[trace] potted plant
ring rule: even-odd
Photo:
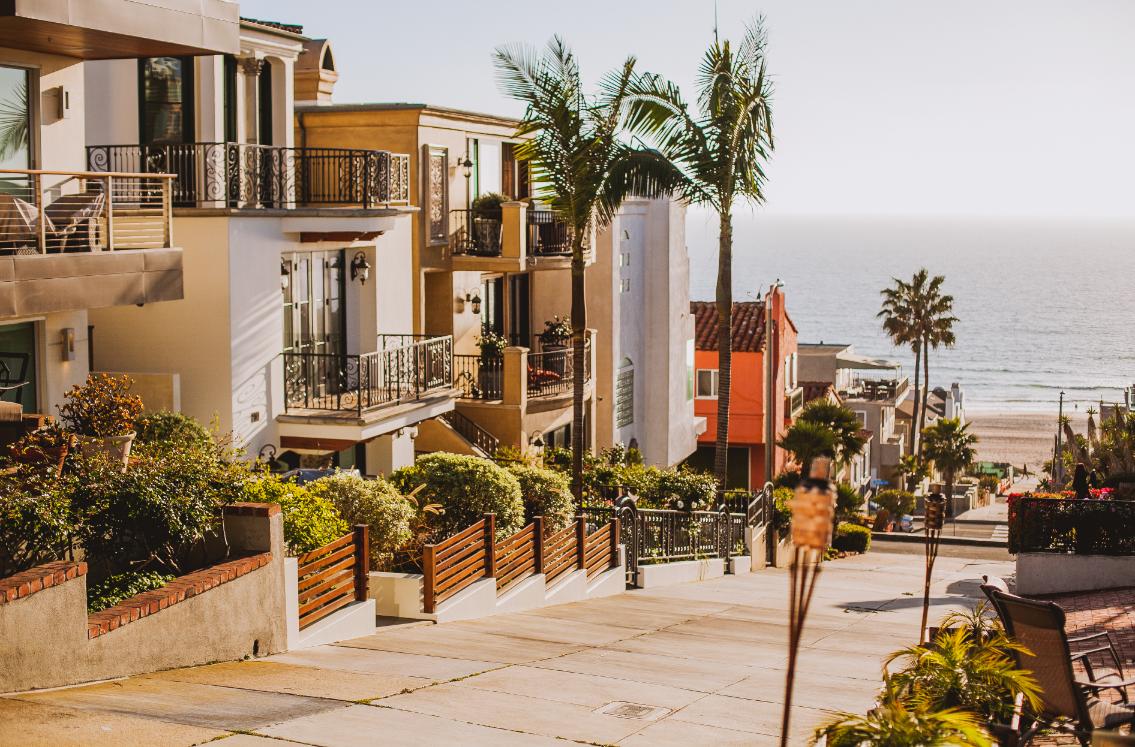
[[[478,374],[478,385],[486,397],[490,399],[498,399],[502,397],[504,351],[508,344],[507,338],[486,325],[482,329],[481,335],[476,339],[480,352],[480,364]]]
[[[502,204],[508,201],[507,197],[501,193],[491,192],[477,197],[472,204],[473,237],[476,253],[491,256],[499,255],[501,250],[502,214]]]
[[[135,436],[135,424],[144,409],[141,397],[128,394],[133,382],[128,376],[115,377],[108,374],[90,374],[85,384],[81,386],[75,385],[65,396],[65,403],[59,407],[60,417],[69,430],[77,435],[80,452],[85,456],[104,454],[126,465]]]
[[[566,316],[562,318],[557,315],[551,320],[545,321],[545,330],[539,334],[539,338],[543,350],[562,350],[566,348],[573,332],[570,319]]]
[[[73,436],[55,423],[51,423],[25,435],[8,447],[11,458],[18,463],[37,465],[42,464],[52,466],[57,477],[61,474],[67,456],[74,442]]]

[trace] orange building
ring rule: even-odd
[[[765,472],[766,417],[772,417],[776,443],[804,404],[803,391],[797,379],[797,329],[787,313],[784,293],[778,288],[770,291],[763,300],[735,303],[733,309],[728,484],[729,488],[758,489],[769,478]],[[712,470],[717,418],[718,368],[718,314],[713,302],[691,302],[691,312],[695,320],[695,357],[694,387],[696,416],[706,418],[707,427],[700,436],[697,451],[688,461],[691,465]],[[771,407],[766,407],[766,354],[770,350],[773,400]],[[774,475],[782,470],[788,460],[785,451],[774,446]],[[771,329],[766,318],[766,309],[771,309]]]

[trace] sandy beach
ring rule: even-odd
[[[1008,462],[1019,468],[1026,464],[1031,472],[1039,470],[1044,462],[1051,458],[1057,418],[1056,413],[1010,412],[970,412],[966,414],[971,423],[970,430],[981,439],[977,445],[978,460]],[[1087,416],[1081,411],[1072,411],[1069,415],[1073,428],[1078,432],[1085,432]]]

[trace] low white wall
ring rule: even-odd
[[[793,546],[790,535],[783,538],[777,537],[778,541],[775,547],[773,566],[777,568],[786,568],[791,565],[793,557]]]
[[[754,562],[752,557],[744,555],[742,556],[731,556],[729,559],[729,573],[735,575],[749,574],[753,569]]]
[[[1020,553],[1016,561],[1016,591],[1023,596],[1094,590],[1135,586],[1135,556],[1114,556],[1043,553]]]
[[[640,565],[638,569],[639,588],[650,588],[704,580],[724,576],[724,561],[720,558],[709,558],[707,559]]]
[[[763,525],[759,527],[748,526],[745,530],[745,542],[750,560],[750,570],[754,571],[764,569],[767,564],[767,529]]]
[[[381,616],[435,620],[433,615],[422,612],[423,586],[423,578],[422,574],[382,572],[369,572],[369,597],[375,601],[377,614]]]

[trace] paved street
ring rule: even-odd
[[[289,742],[313,745],[520,745],[565,744],[557,738],[592,744],[649,745],[775,745],[779,727],[785,661],[787,572],[771,571],[683,585],[463,623],[392,625],[364,638],[258,660],[190,668],[83,687],[0,698],[0,745],[116,744],[189,745],[217,738],[224,747],[278,747]],[[794,711],[793,744],[804,744],[810,729],[832,710],[863,710],[874,700],[882,656],[917,639],[922,563],[911,555],[874,552],[825,564],[805,634]],[[1012,574],[1009,562],[941,557],[933,593],[933,620],[952,607],[971,604],[981,573]]]

